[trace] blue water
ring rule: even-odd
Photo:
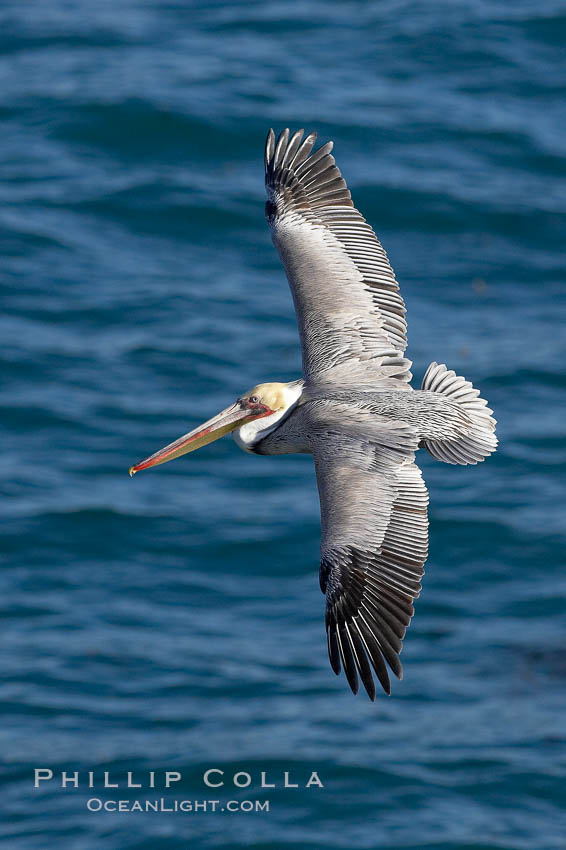
[[[16,850],[127,848],[374,848],[540,850],[566,847],[566,754],[565,395],[566,9],[564,2],[328,2],[36,1],[5,0],[0,7],[1,438],[2,662],[0,748],[2,767],[0,844]],[[359,206],[386,245],[406,299],[415,381],[434,358],[470,378],[492,405],[499,422],[500,448],[495,456],[476,468],[452,468],[419,453],[431,496],[431,547],[423,591],[403,652],[405,679],[372,704],[331,673],[326,654],[318,570],[319,514],[312,463],[308,457],[247,457],[228,439],[130,481],[127,467],[219,410],[257,381],[298,377],[300,358],[291,298],[263,218],[262,144],[269,126],[313,129],[336,142],[335,154]],[[89,812],[92,799],[270,800],[270,812]],[[124,783],[127,770],[144,779],[142,791],[102,789],[104,770]],[[207,790],[201,776],[209,767],[225,770],[226,787]],[[286,770],[299,789],[259,789],[261,771],[280,786]],[[60,790],[61,770],[81,774],[80,788]],[[251,773],[252,785],[239,791],[229,779],[238,770]],[[52,769],[55,779],[33,789],[34,768]],[[165,769],[184,777],[166,792],[161,779]],[[314,770],[325,787],[303,787]],[[94,790],[85,786],[89,769],[97,774]],[[155,792],[147,788],[150,770],[158,776]]]

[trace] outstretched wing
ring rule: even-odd
[[[326,596],[326,627],[330,664],[337,675],[342,666],[352,691],[358,693],[358,674],[371,699],[376,698],[371,666],[385,691],[390,694],[390,683],[385,661],[397,677],[403,677],[399,657],[405,632],[414,613],[413,601],[420,593],[428,545],[427,490],[412,453],[386,447],[374,449],[374,457],[367,453],[350,451],[330,454],[323,445],[314,455],[321,506],[322,526],[320,585]]]
[[[286,128],[276,142],[273,130],[268,134],[265,152],[265,166],[267,194],[266,215],[292,291],[300,334],[305,379],[317,382],[375,387],[377,380],[400,388],[411,379],[410,362],[403,356],[406,346],[405,309],[394,274],[385,252],[371,227],[353,205],[350,193],[331,153],[333,142],[328,142],[312,154],[316,133],[311,133],[302,142],[303,130],[290,137]]]

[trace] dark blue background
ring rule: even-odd
[[[0,12],[1,333],[2,643],[2,839],[8,848],[358,848],[564,848],[565,844],[566,577],[564,573],[565,347],[564,214],[566,210],[566,5],[556,2],[283,2],[19,2],[4,0]],[[318,578],[319,514],[310,458],[253,458],[226,439],[166,467],[128,479],[128,466],[213,414],[257,381],[298,377],[300,357],[290,293],[263,219],[262,143],[269,126],[314,129],[336,142],[335,154],[359,207],[377,230],[393,262],[408,308],[410,350],[417,382],[432,359],[445,362],[479,386],[499,419],[500,450],[477,468],[453,468],[419,456],[431,494],[431,547],[423,593],[403,653],[405,680],[372,705],[333,676],[327,662]],[[207,799],[200,775],[208,766],[253,773],[253,789],[222,791],[221,800],[270,798],[270,814],[93,814],[84,805],[92,790],[32,789],[33,767],[87,771],[181,770],[185,780],[168,798]],[[286,769],[301,783],[316,769],[326,788],[257,792],[261,769],[281,780]]]

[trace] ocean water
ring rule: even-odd
[[[566,5],[556,0],[409,2],[190,2],[161,0],[5,2],[0,7],[1,463],[0,601],[2,620],[0,844],[10,849],[351,848],[547,850],[566,847],[566,737],[565,410]],[[357,204],[381,237],[395,268],[408,309],[410,355],[417,383],[431,359],[446,363],[479,387],[495,411],[501,444],[497,454],[479,467],[453,468],[418,453],[431,496],[430,553],[424,587],[403,651],[405,678],[372,704],[333,675],[327,660],[318,576],[319,514],[311,459],[247,457],[228,439],[130,481],[127,467],[219,410],[259,380],[291,380],[300,374],[300,355],[290,293],[264,221],[263,144],[269,126],[313,129],[335,141],[335,154]],[[224,811],[148,812],[89,811],[91,800],[218,800]],[[226,811],[229,800],[270,802],[270,811]],[[202,774],[211,767],[224,771],[225,786],[207,789]],[[61,771],[79,771],[80,787],[61,789]],[[33,788],[34,768],[52,769],[54,778]],[[166,769],[183,775],[168,791],[162,784]],[[250,787],[234,788],[231,776],[249,772]],[[143,789],[123,788],[128,770]],[[313,770],[325,787],[304,786]],[[102,788],[104,770],[120,789]],[[276,789],[260,789],[262,771]]]

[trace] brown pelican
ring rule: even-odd
[[[317,134],[290,133],[286,128],[277,139],[271,129],[265,146],[266,216],[292,291],[302,349],[303,379],[284,383],[260,383],[210,420],[129,469],[130,474],[169,461],[231,432],[241,449],[257,454],[312,453],[319,490],[322,524],[320,586],[326,597],[326,631],[330,664],[337,675],[342,666],[352,691],[357,694],[359,676],[372,700],[376,697],[372,669],[386,692],[391,693],[386,662],[398,679],[403,676],[398,654],[414,611],[413,602],[420,592],[428,540],[427,491],[414,455],[423,446],[437,459],[452,464],[476,464],[497,448],[493,413],[469,382],[436,362],[428,367],[420,390],[411,390],[411,362],[404,357],[406,342],[405,308],[392,267],[372,228],[353,205],[351,195],[331,153],[332,141],[312,152]]]

